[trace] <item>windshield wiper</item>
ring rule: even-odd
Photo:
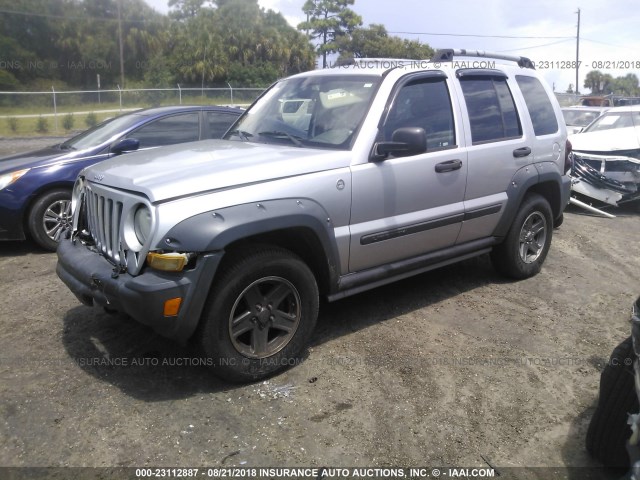
[[[257,133],[260,135],[275,137],[285,137],[291,141],[294,144],[299,147],[304,147],[304,144],[300,140],[301,137],[297,137],[288,133],[284,131],[265,131]]]
[[[71,146],[72,145],[68,145],[64,143],[62,144],[60,144],[59,147],[62,150],[75,150],[75,147]]]
[[[242,141],[249,141],[251,136],[253,138],[253,134],[242,130],[236,129],[234,130],[229,131],[227,135],[236,135],[240,137]]]

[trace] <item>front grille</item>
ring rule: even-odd
[[[132,221],[133,213],[140,204],[150,206],[145,199],[132,194],[93,183],[87,182],[84,187],[83,204],[78,215],[86,215],[75,225],[83,225],[79,230],[86,228],[96,249],[113,264],[124,269],[133,275],[137,275],[141,269],[149,249],[149,245],[127,245],[127,231],[132,232],[133,226]],[[130,243],[133,236],[129,235]]]
[[[86,201],[89,229],[96,246],[104,255],[113,260],[116,264],[120,264],[124,254],[121,248],[121,231],[123,207],[123,202],[106,197],[95,192],[86,191]]]

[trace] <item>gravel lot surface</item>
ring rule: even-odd
[[[0,242],[0,289],[2,301],[0,340],[0,466],[347,466],[440,466],[463,467],[560,467],[559,472],[538,478],[585,478],[567,467],[598,465],[584,453],[584,435],[597,398],[599,375],[613,348],[630,333],[629,316],[632,302],[640,293],[640,222],[634,208],[618,209],[616,219],[599,218],[570,207],[563,225],[555,231],[550,253],[541,274],[523,282],[506,281],[495,273],[485,256],[330,304],[324,303],[313,342],[299,365],[265,382],[243,386],[224,384],[199,365],[193,350],[164,339],[143,326],[95,308],[83,307],[55,275],[56,257],[27,242]],[[23,140],[0,140],[0,154],[26,147]]]

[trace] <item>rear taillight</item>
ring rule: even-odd
[[[572,145],[570,141],[566,139],[565,155],[564,172],[566,173],[570,171],[572,166]]]

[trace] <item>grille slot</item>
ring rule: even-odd
[[[91,235],[98,249],[106,256],[119,264],[123,258],[120,238],[122,222],[123,208],[123,202],[106,197],[95,192],[88,191],[86,197],[87,202],[88,222]]]

